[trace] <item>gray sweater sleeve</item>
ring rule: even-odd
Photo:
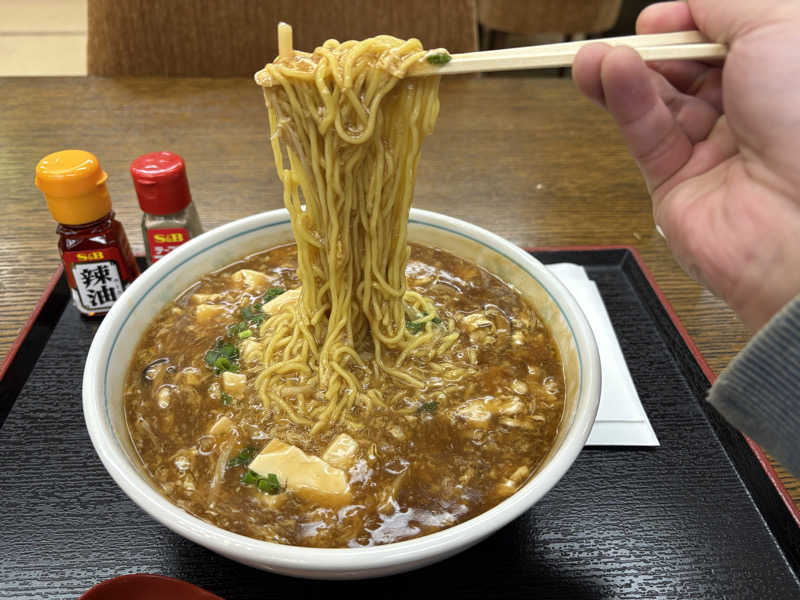
[[[728,421],[750,437],[796,475],[800,477],[800,295],[773,317],[752,339],[716,380],[709,393],[709,400]]]

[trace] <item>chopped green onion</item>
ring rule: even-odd
[[[248,323],[250,324],[259,325],[266,319],[266,315],[261,311],[262,304],[259,302],[253,303],[255,304],[245,306],[241,311],[241,315],[245,323],[245,329]]]
[[[218,339],[214,347],[205,353],[205,361],[209,366],[213,367],[217,375],[224,371],[238,372],[238,367],[233,361],[237,360],[239,356],[238,348],[231,343]]]
[[[214,363],[215,374],[219,375],[221,373],[226,371],[234,373],[238,373],[238,366],[225,356],[220,356]]]
[[[206,352],[205,358],[205,362],[211,366],[213,366],[217,359],[222,355],[220,349],[220,341],[218,340],[213,348]]]
[[[423,330],[425,326],[425,324],[421,322],[411,321],[406,321],[406,327],[411,333],[416,334]]]
[[[238,337],[243,340],[248,338],[252,336],[253,334],[251,330],[249,329],[244,330],[238,333]]]
[[[271,495],[278,494],[281,490],[279,481],[276,474],[271,473],[265,478],[260,478],[257,483],[257,486],[260,491],[265,492]]]
[[[446,51],[442,50],[443,51],[427,53],[426,60],[429,64],[436,65],[444,65],[448,63],[452,58],[450,54]]]
[[[256,447],[251,446],[247,446],[234,458],[229,460],[227,464],[228,467],[244,466],[248,464],[252,460],[253,456],[257,451]],[[248,472],[253,473],[252,470]]]
[[[416,334],[423,330],[427,321],[421,321],[428,316],[428,313],[423,311],[422,312],[418,311],[412,307],[407,307],[410,311],[418,316],[413,320],[406,320],[406,327],[411,333]],[[430,321],[438,326],[442,321],[438,316],[434,316]]]
[[[216,349],[212,349],[207,352],[205,356],[205,361],[208,365],[213,366],[217,360],[222,354]]]
[[[232,396],[226,392],[222,392],[221,394],[221,398],[223,405],[228,406],[232,404],[233,400]]]
[[[259,478],[258,474],[251,470],[249,470],[241,476],[241,482],[246,485],[250,485],[258,483]]]
[[[259,317],[262,313],[259,312],[260,304],[246,305],[241,311],[242,318],[247,321],[249,321]]]
[[[278,296],[282,294],[287,290],[281,287],[274,287],[267,290],[262,299],[265,304]]]
[[[233,337],[237,335],[244,330],[248,328],[248,324],[244,321],[239,322],[228,326],[226,331],[228,337]]]
[[[273,495],[280,493],[281,489],[280,483],[276,474],[272,473],[268,474],[266,477],[262,477],[257,473],[249,469],[246,473],[242,475],[241,482],[246,485],[251,485],[255,484],[260,491]],[[238,458],[232,460],[237,460]]]
[[[222,356],[228,359],[234,359],[238,358],[238,350],[234,344],[230,343],[222,343],[219,348]]]
[[[430,402],[426,402],[421,404],[418,411],[422,411],[431,413],[435,411],[438,407],[438,401],[432,401]]]

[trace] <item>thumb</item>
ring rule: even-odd
[[[762,27],[775,23],[796,21],[800,14],[798,3],[784,0],[739,0],[734,2],[722,0],[689,0],[687,4],[691,17],[697,25],[698,29],[708,36],[713,41],[730,44],[738,38]],[[658,7],[653,13],[659,13]]]
[[[651,194],[676,174],[689,161],[694,147],[658,93],[653,79],[655,75],[645,64],[635,51],[626,47],[610,47],[598,44],[592,44],[582,49],[576,57],[573,69],[578,85],[587,95],[605,105],[618,124],[626,141],[644,176]]]

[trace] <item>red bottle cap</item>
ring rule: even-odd
[[[187,207],[192,201],[187,178],[184,161],[179,155],[165,151],[142,155],[133,161],[130,167],[131,173],[141,209],[147,213],[160,216],[172,214],[180,211]]]

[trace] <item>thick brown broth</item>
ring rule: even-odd
[[[142,337],[127,376],[124,407],[131,438],[156,486],[179,507],[222,528],[256,538],[288,544],[324,547],[352,547],[388,543],[430,533],[483,513],[519,488],[538,468],[553,444],[563,411],[564,385],[560,357],[547,329],[519,293],[480,267],[438,249],[412,245],[407,271],[408,287],[433,300],[443,325],[459,332],[458,340],[444,359],[427,363],[416,357],[404,366],[422,377],[427,386],[420,391],[383,376],[376,384],[386,407],[353,407],[344,420],[311,438],[308,427],[291,422],[272,409],[265,410],[252,386],[261,364],[249,350],[267,342],[257,331],[247,340],[226,336],[226,327],[241,321],[241,310],[273,287],[297,288],[295,245],[261,252],[209,275],[163,309]],[[247,446],[260,450],[274,438],[293,445],[310,455],[322,456],[330,443],[344,432],[359,444],[346,474],[351,499],[342,506],[307,499],[285,488],[273,496],[241,481],[248,467],[228,464]],[[227,395],[221,375],[205,362],[206,353],[221,337],[239,346],[238,368],[248,382],[243,394]],[[266,275],[254,285],[236,275],[246,268]]]

